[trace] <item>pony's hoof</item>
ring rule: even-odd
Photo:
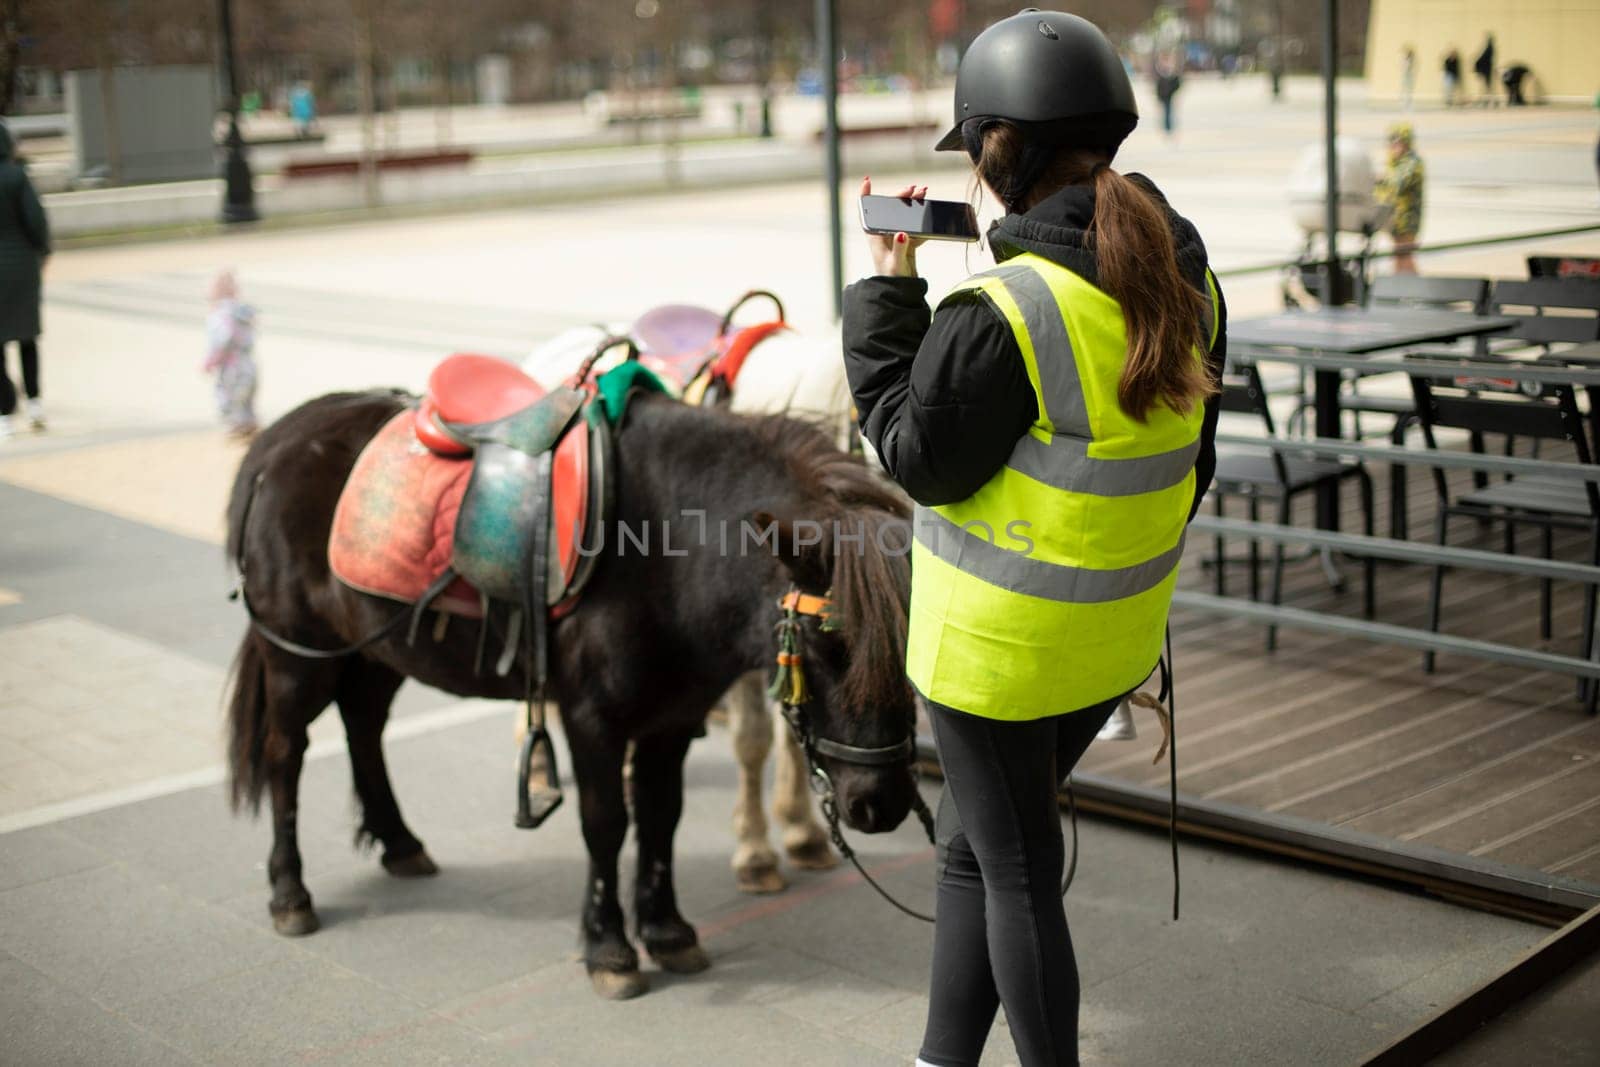
[[[315,932],[320,928],[320,923],[313,909],[308,906],[273,913],[274,930],[280,935],[288,937],[296,937],[305,936]]]
[[[677,974],[696,974],[706,970],[712,965],[709,957],[701,945],[695,944],[686,947],[657,953],[651,952],[651,958],[665,971]]]
[[[839,859],[825,839],[814,839],[794,845],[786,846],[786,852],[791,862],[800,868],[810,870],[830,870],[838,865]]]
[[[391,876],[402,878],[410,878],[431,876],[439,873],[439,868],[423,849],[408,856],[394,860],[385,857],[382,862],[385,869]]]
[[[638,970],[624,971],[594,970],[590,975],[594,992],[604,1000],[625,1000],[634,998],[648,991],[649,985],[648,980],[644,974]]]
[[[760,863],[752,863],[735,870],[737,888],[742,892],[750,894],[770,894],[780,892],[787,887],[787,883],[773,860]]]

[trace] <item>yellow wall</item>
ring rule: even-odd
[[[1463,70],[1462,87],[1468,100],[1477,95],[1481,83],[1472,68],[1488,31],[1495,35],[1497,68],[1520,62],[1530,67],[1546,97],[1590,102],[1600,90],[1600,0],[1372,0],[1365,70],[1373,99],[1396,99],[1400,93],[1402,48],[1409,43],[1417,51],[1415,90],[1417,100],[1439,100],[1442,96],[1442,60],[1451,46],[1460,50]]]

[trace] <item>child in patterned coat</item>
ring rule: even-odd
[[[249,436],[258,428],[253,406],[257,381],[257,369],[253,353],[255,338],[255,309],[239,300],[237,283],[232,271],[223,270],[213,281],[210,295],[211,305],[206,324],[208,350],[203,370],[216,376],[215,395],[220,414],[230,433],[239,436]]]
[[[1377,200],[1393,207],[1393,214],[1388,226],[1394,241],[1394,269],[1397,274],[1417,274],[1414,254],[1418,240],[1423,209],[1424,165],[1414,149],[1414,136],[1411,123],[1395,123],[1389,131],[1387,168],[1376,189]]]

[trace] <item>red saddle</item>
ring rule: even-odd
[[[336,509],[329,547],[330,566],[340,580],[361,591],[414,603],[451,562],[456,521],[472,469],[472,446],[445,432],[437,420],[468,426],[508,416],[539,400],[546,391],[512,364],[489,356],[457,354],[441,362],[430,375],[427,393],[416,409],[399,413],[367,444],[351,472]],[[552,466],[551,537],[552,557],[548,594],[555,617],[576,606],[564,596],[577,571],[596,493],[591,484],[591,431],[582,417],[555,445]],[[481,600],[475,587],[459,579],[440,597],[439,606],[459,615],[481,617]]]
[[[469,454],[472,447],[441,430],[436,418],[455,424],[471,425],[500,419],[527,407],[545,395],[545,389],[513,364],[491,356],[457,353],[440,362],[430,374],[426,392],[415,413],[416,434],[435,453],[448,456]]]

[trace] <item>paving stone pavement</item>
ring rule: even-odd
[[[52,807],[93,805],[96,797],[160,786],[165,779],[218,780],[223,750],[221,706],[227,669],[246,622],[238,605],[225,599],[230,579],[217,544],[112,514],[113,503],[97,509],[67,499],[83,486],[66,478],[50,496],[0,481],[0,568],[9,596],[0,597],[0,639],[8,653],[0,659],[0,829],[31,823]],[[419,686],[407,686],[395,706],[396,720],[435,710],[455,700]],[[342,745],[342,724],[330,713],[312,725],[314,742]],[[211,500],[210,489],[186,491],[183,479],[170,479],[171,499]],[[193,504],[187,514],[199,515],[204,507]],[[100,483],[108,495],[116,481]]]
[[[5,463],[4,482],[140,522],[195,540],[221,546],[225,530],[225,507],[234,476],[245,449],[245,443],[224,434],[220,429],[207,428],[96,443],[35,452]]]
[[[353,851],[348,771],[340,758],[308,763],[300,823],[307,878],[325,927],[307,939],[277,938],[266,913],[267,826],[229,817],[221,785],[206,785],[0,836],[0,1023],[8,1063],[642,1063],[905,1064],[912,1059],[924,1019],[930,931],[890,910],[850,873],[795,873],[788,893],[760,899],[736,893],[728,866],[735,766],[721,730],[694,746],[677,864],[681,900],[713,957],[713,969],[694,978],[652,973],[653,991],[635,1003],[615,1004],[595,999],[573,954],[586,863],[573,804],[532,835],[510,828],[509,735],[503,718],[484,717],[390,741],[390,765],[407,818],[444,870],[434,880],[390,880],[372,855]],[[1084,1062],[1100,1064],[1349,1063],[1538,941],[1542,930],[1378,886],[1193,844],[1184,849],[1184,919],[1170,923],[1165,841],[1160,836],[1090,821],[1083,826],[1082,864],[1068,904],[1084,982]],[[895,893],[921,905],[931,899],[931,851],[910,826],[856,842],[866,862]],[[1013,1062],[1003,1023],[997,1025],[984,1063]]]

